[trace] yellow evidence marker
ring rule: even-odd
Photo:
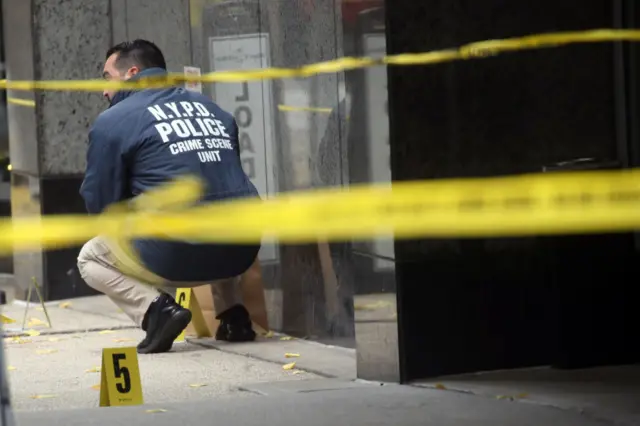
[[[207,337],[212,337],[211,333],[205,321],[202,311],[195,295],[191,288],[178,288],[176,292],[176,300],[179,305],[186,309],[190,310],[192,314],[192,318],[191,322],[198,338]],[[184,341],[185,335],[185,330],[175,339],[175,342],[180,342]]]
[[[137,356],[137,349],[134,347],[123,347],[121,348],[107,348],[103,349],[102,356],[101,381],[100,388],[100,407],[115,406],[140,405],[144,403]]]

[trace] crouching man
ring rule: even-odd
[[[234,118],[205,96],[177,87],[158,89],[105,91],[104,95],[110,103],[109,108],[98,117],[90,130],[86,174],[80,191],[90,214],[101,214],[109,205],[140,196],[147,191],[172,179],[185,175],[197,176],[205,182],[205,192],[199,204],[213,203],[234,198],[259,197],[256,189],[242,169],[239,155],[238,128]],[[220,322],[215,339],[231,341],[249,341],[255,338],[248,312],[242,304],[238,287],[239,276],[252,266],[261,245],[226,245],[173,240],[141,239],[124,244],[99,236],[86,243],[78,257],[79,272],[88,285],[106,295],[146,332],[146,337],[138,345],[138,353],[156,353],[170,350],[173,342],[191,321],[191,312],[177,304],[173,297],[160,289],[212,284],[214,301]],[[159,48],[149,41],[136,40],[116,45],[107,52],[103,75],[106,80],[132,80],[167,75],[165,60]]]

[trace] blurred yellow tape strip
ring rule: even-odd
[[[289,78],[302,78],[325,73],[334,73],[349,70],[384,65],[404,66],[413,65],[427,65],[492,56],[505,52],[555,47],[569,44],[620,41],[640,41],[640,30],[597,29],[577,32],[564,32],[532,35],[523,37],[475,42],[457,48],[412,54],[401,54],[377,58],[354,58],[348,57],[291,69],[275,68],[213,72],[199,76],[190,76],[183,74],[171,74],[167,77],[141,80],[134,82],[126,82],[95,80],[57,81],[0,81],[0,89],[7,89],[19,91],[44,90],[55,91],[94,91],[167,87],[187,82],[211,83],[216,82],[237,82]]]
[[[183,192],[180,186],[185,182],[167,186],[163,201],[172,211],[159,213],[160,205],[154,205],[152,211],[130,213],[117,209],[100,216],[58,216],[0,221],[0,253],[37,248],[51,249],[80,244],[99,234],[121,238],[178,236],[192,240],[216,242],[258,242],[262,237],[275,238],[284,243],[300,243],[316,241],[320,238],[327,240],[370,239],[393,232],[396,238],[439,237],[472,237],[583,233],[606,231],[625,231],[640,229],[640,170],[623,171],[541,174],[502,178],[442,180],[356,187],[344,191],[332,190],[286,193],[267,201],[245,200],[198,207],[182,211],[170,207],[179,205],[178,196],[185,202],[197,195],[198,187],[191,182]]]
[[[36,105],[35,101],[31,100],[24,99],[11,97],[8,97],[7,100],[8,103],[11,104],[28,107],[34,108]]]
[[[284,112],[302,112],[325,113],[331,113],[333,108],[323,107],[299,106],[288,105],[278,104],[278,110]]]

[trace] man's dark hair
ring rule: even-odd
[[[166,69],[166,64],[164,56],[161,50],[153,43],[149,41],[141,39],[123,42],[112,47],[107,52],[106,59],[117,53],[118,55],[115,64],[116,68],[123,71],[133,66],[137,66],[141,71],[150,68],[159,68]]]

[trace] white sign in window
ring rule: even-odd
[[[275,166],[274,127],[274,113],[272,89],[272,81],[265,80],[240,83],[214,83],[213,92],[213,100],[223,109],[233,114],[238,124],[240,153],[243,168],[263,198],[269,198],[277,193],[277,170]],[[266,68],[270,66],[269,35],[264,33],[209,38],[210,63],[213,71]],[[258,258],[264,262],[274,262],[278,260],[278,252],[275,242],[264,242]]]

